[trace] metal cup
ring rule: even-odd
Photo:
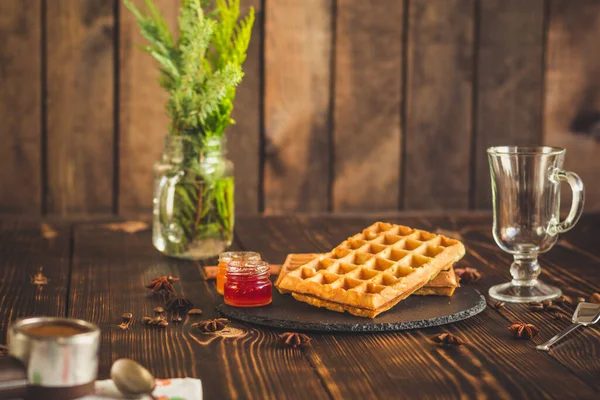
[[[20,360],[25,366],[29,385],[29,392],[36,391],[48,398],[55,394],[63,399],[80,397],[92,392],[97,375],[98,365],[98,355],[100,340],[100,329],[94,324],[80,319],[48,317],[35,317],[20,320],[11,326],[8,334],[9,354],[13,357]],[[32,329],[43,326],[56,326],[69,328],[77,332],[71,335],[42,335],[31,333]]]

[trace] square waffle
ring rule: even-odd
[[[440,235],[400,225],[378,222],[343,242],[330,252],[320,256],[294,269],[289,269],[276,281],[276,286],[282,293],[289,292],[298,300],[317,306],[341,312],[346,311],[355,315],[374,318],[425,285],[441,272],[462,258],[465,252],[464,246],[459,241]]]
[[[452,296],[456,288],[460,286],[454,272],[453,265],[449,265],[449,269],[441,271],[437,276],[413,293],[413,295],[423,295]],[[288,254],[284,263],[281,267],[281,270],[271,274],[275,275],[278,274],[278,277],[275,283],[276,287],[281,280],[289,271],[294,270],[308,263],[323,254],[308,253],[296,254],[298,253]],[[282,294],[291,292],[279,289]]]

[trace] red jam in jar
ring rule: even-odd
[[[225,252],[220,254],[219,259],[218,269],[218,273],[216,277],[216,284],[217,292],[222,295],[224,294],[224,284],[226,280],[226,267],[229,262],[239,260],[245,260],[260,261],[261,257],[259,253],[247,251],[243,251],[241,252]]]
[[[235,307],[255,307],[264,306],[270,304],[272,300],[272,284],[269,279],[269,264],[263,261],[239,260],[241,261],[231,261],[227,266],[226,280],[224,287],[224,298],[225,304]]]

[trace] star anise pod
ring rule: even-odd
[[[600,304],[600,293],[595,293],[590,296],[589,301],[591,303]]]
[[[573,300],[570,296],[564,295],[562,295],[555,299],[554,298],[554,303],[558,304],[571,305],[573,304]]]
[[[429,338],[434,342],[442,345],[448,347],[454,347],[461,346],[467,342],[457,336],[450,333],[442,333]]]
[[[465,267],[467,268],[455,268],[455,274],[459,279],[461,283],[472,283],[476,282],[481,279],[481,275],[476,268]]]
[[[292,332],[286,332],[279,335],[278,336],[283,344],[294,348],[298,347],[302,347],[308,345],[312,339],[307,336],[308,335]]]
[[[195,327],[204,332],[212,332],[219,331],[225,328],[229,324],[229,320],[225,318],[219,318],[215,319],[207,320],[196,323],[194,323],[190,326]]]
[[[542,302],[536,302],[530,303],[529,308],[531,311],[540,312],[544,311],[555,312],[559,312],[561,311],[560,307],[559,307],[555,305],[550,300],[546,300]]]
[[[172,282],[180,280],[179,279],[171,276],[162,276],[153,279],[149,284],[145,285],[145,287],[151,289],[153,293],[166,293],[170,294],[175,292]]]
[[[519,322],[513,322],[508,328],[513,335],[517,338],[522,339],[530,339],[538,335],[540,331],[538,328],[531,324]]]
[[[38,286],[39,288],[41,285],[45,285],[48,284],[49,280],[43,273],[43,268],[41,265],[38,272],[34,275],[30,275],[31,277],[31,283]]]
[[[193,307],[193,305],[189,299],[182,297],[177,296],[171,299],[167,302],[166,306],[166,310],[172,312],[179,314],[180,312],[184,313]]]

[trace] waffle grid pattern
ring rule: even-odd
[[[327,300],[364,308],[375,309],[390,301],[399,297],[414,286],[415,290],[425,284],[441,270],[462,256],[464,248],[460,242],[440,235],[399,225],[377,222],[343,242],[330,252],[300,266],[290,266],[288,273],[279,284],[280,290],[313,295]]]

